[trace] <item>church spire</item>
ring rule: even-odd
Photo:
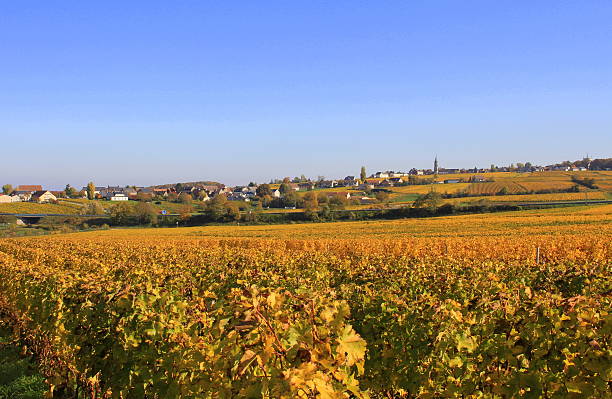
[[[434,169],[433,167],[434,174],[438,174],[438,165],[437,154],[435,157],[434,164]]]

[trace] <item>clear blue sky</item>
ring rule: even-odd
[[[609,158],[612,148],[612,1],[591,1],[308,1],[79,1],[4,1],[0,6],[0,142],[2,147],[0,183],[80,186],[93,179],[98,184],[148,184],[207,179],[233,184],[296,175],[339,177],[358,173],[362,164],[368,171],[430,167],[435,153],[443,167],[467,167],[530,161],[543,164],[590,155]]]

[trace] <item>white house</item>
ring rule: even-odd
[[[41,203],[45,203],[58,200],[56,199],[58,198],[49,191],[45,191],[41,190],[42,191],[37,191],[33,193],[31,197],[31,201]]]
[[[18,197],[20,201],[28,201],[30,200],[32,196],[32,192],[26,191],[14,191],[12,195],[12,196],[16,196]]]
[[[0,203],[9,203],[13,202],[11,196],[4,194],[0,194]]]
[[[127,195],[123,193],[114,193],[107,198],[111,201],[128,201],[129,198],[128,195]]]

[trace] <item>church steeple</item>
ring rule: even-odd
[[[437,154],[434,161],[434,166],[433,170],[434,174],[438,174],[438,165]]]

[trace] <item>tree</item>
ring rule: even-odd
[[[362,182],[366,180],[367,176],[366,171],[366,167],[362,165],[360,173],[360,178]]]
[[[180,214],[180,218],[183,222],[187,220],[191,217],[191,213],[193,212],[193,207],[189,204],[184,204],[179,208],[178,213]]]
[[[145,202],[139,202],[134,209],[134,214],[137,218],[140,224],[153,224],[157,223],[157,210],[152,204]]]
[[[198,193],[198,197],[197,195],[198,200],[203,201],[205,201],[209,199],[208,193],[204,190],[200,190]]]
[[[67,197],[70,198],[74,197],[76,194],[76,190],[68,184],[67,184],[64,191]]]
[[[145,193],[141,191],[137,193],[136,200],[143,202],[148,202],[152,201],[153,197],[154,196],[150,193]]]
[[[214,221],[219,221],[223,219],[226,213],[226,206],[228,202],[227,197],[223,194],[219,194],[211,200],[207,202],[205,213]]]
[[[303,197],[303,206],[306,212],[313,212],[317,210],[318,208],[318,204],[317,193],[313,191],[308,191]]]
[[[295,191],[291,190],[284,195],[283,201],[285,206],[293,207],[297,207],[299,202],[301,202],[299,196]]]
[[[269,184],[262,184],[258,186],[256,190],[256,195],[260,197],[270,196],[272,195],[272,191]]]
[[[112,206],[110,210],[111,218],[112,223],[116,225],[123,225],[128,224],[129,220],[134,214],[132,206],[126,202],[120,202]]]
[[[377,191],[375,195],[376,199],[380,202],[386,202],[389,198],[390,194],[388,192],[384,191]]]
[[[413,207],[418,208],[427,208],[432,211],[435,211],[442,201],[442,195],[434,191],[432,191],[426,194],[421,195],[417,198],[413,204]]]
[[[329,206],[333,209],[344,209],[345,205],[349,202],[348,201],[345,197],[338,195],[334,195],[336,196],[332,196],[329,200]]]
[[[177,183],[176,185],[175,183],[175,188],[176,192],[178,192],[182,191],[183,187],[183,184],[181,183]]]
[[[94,183],[90,181],[87,186],[87,197],[90,201],[91,200],[95,199],[95,187]]]
[[[279,190],[281,194],[285,195],[290,192],[292,191],[292,189],[289,183],[285,182],[281,184]]]
[[[226,217],[230,220],[239,220],[240,218],[240,211],[238,206],[235,202],[231,202],[229,200],[226,206]]]
[[[86,204],[81,208],[80,213],[83,215],[102,215],[106,212],[105,211],[103,207],[100,203],[96,201],[97,202],[91,202]]]
[[[178,196],[178,200],[180,203],[187,204],[191,204],[193,199],[191,195],[187,193],[182,193]]]
[[[14,191],[14,190],[11,184],[6,184],[2,186],[2,190],[4,194],[9,195]]]

